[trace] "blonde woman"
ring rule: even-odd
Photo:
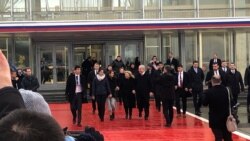
[[[134,77],[130,71],[125,71],[124,74],[125,74],[125,78],[123,79],[121,83],[121,87],[122,97],[124,105],[124,109],[126,114],[125,118],[131,120],[132,118],[132,109],[135,108],[135,90]]]

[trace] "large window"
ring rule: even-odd
[[[193,5],[194,0],[164,0],[162,1],[163,5],[163,6],[176,5]]]
[[[11,45],[11,39],[9,38],[5,38],[1,37],[0,40],[0,48],[5,56],[6,56],[7,59],[8,57],[9,62],[13,63],[11,61],[11,54],[12,56],[11,51],[12,48],[11,47],[12,43]]]
[[[21,68],[28,67],[29,67],[30,63],[29,58],[29,50],[30,42],[29,38],[23,37],[17,37],[19,38],[15,38],[15,62],[16,60],[15,64],[16,66]]]
[[[173,32],[175,33],[166,33],[162,34],[162,53],[161,51],[162,58],[162,62],[165,63],[166,63],[167,57],[168,59],[168,54],[171,52],[175,55],[173,56],[179,60],[179,50],[178,37],[177,32]]]
[[[149,35],[145,35],[145,55],[146,59],[145,57],[146,64],[149,63],[153,56],[157,56],[159,59],[160,57],[159,58],[160,54],[160,38],[159,34],[151,35],[150,33]]]
[[[226,17],[231,16],[231,12],[229,0],[200,0],[199,3],[200,7],[200,11],[199,16],[202,17]]]
[[[229,37],[228,32],[203,32],[202,35],[202,46],[203,62],[203,66],[204,64],[207,68],[208,69],[209,62],[211,58],[212,58],[214,53],[216,53],[220,59],[225,60],[229,60],[229,48],[230,50]]]
[[[186,57],[184,61],[185,61],[186,65],[186,70],[187,70],[191,67],[194,60],[197,60],[198,62],[198,53],[199,55],[197,44],[197,34],[196,32],[193,32],[189,33],[185,33],[185,57]]]

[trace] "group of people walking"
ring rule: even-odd
[[[217,75],[220,79],[223,86],[227,86],[231,89],[233,97],[233,104],[236,104],[240,91],[244,91],[243,79],[239,71],[238,72],[234,63],[230,63],[229,68],[226,61],[221,61],[216,54],[214,56],[210,61],[208,74],[205,75],[203,69],[199,67],[199,61],[193,61],[193,64],[188,71],[184,71],[183,67],[176,58],[173,57],[173,53],[169,53],[169,56],[165,63],[158,61],[156,56],[153,56],[151,62],[146,66],[142,65],[138,65],[138,70],[134,64],[129,65],[133,67],[125,68],[120,56],[110,65],[105,69],[100,67],[100,64],[96,63],[94,64],[93,68],[85,78],[83,77],[80,81],[75,79],[76,74],[72,74],[67,81],[66,93],[69,97],[72,96],[70,102],[73,115],[73,123],[77,122],[76,121],[75,111],[81,112],[81,102],[77,97],[77,93],[81,92],[86,94],[86,89],[90,88],[90,94],[92,101],[93,115],[98,108],[98,114],[101,121],[104,122],[105,106],[106,101],[110,112],[110,121],[115,119],[116,100],[118,99],[120,103],[123,103],[125,116],[126,119],[132,119],[132,111],[136,106],[138,109],[138,116],[141,117],[144,110],[144,119],[148,121],[149,115],[149,101],[151,96],[154,96],[157,111],[161,111],[161,107],[163,107],[163,111],[166,122],[166,127],[170,127],[172,125],[173,117],[173,106],[175,105],[177,109],[177,118],[186,117],[187,101],[187,97],[193,97],[193,102],[196,115],[200,116],[202,113],[200,110],[203,102],[202,100],[204,92],[203,88],[205,83],[209,89],[213,88],[213,77]],[[78,115],[78,125],[81,126],[81,121],[79,118],[80,112]],[[82,88],[78,88],[77,82],[81,82]],[[80,66],[75,66],[75,72],[78,68],[80,71]],[[73,94],[69,93],[71,86]],[[78,71],[77,74],[81,74]],[[205,103],[206,106],[209,103]]]

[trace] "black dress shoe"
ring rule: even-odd
[[[103,119],[102,117],[101,122],[104,122],[104,118]]]
[[[78,127],[82,127],[81,123],[78,123],[77,125]]]
[[[148,120],[148,117],[145,117],[145,120]]]
[[[142,113],[139,113],[139,117],[141,118],[142,117]]]
[[[168,123],[164,126],[167,127],[171,127],[171,124],[168,124]]]
[[[73,120],[73,124],[76,124],[76,120],[74,118]]]
[[[201,116],[201,113],[199,112],[195,112],[195,115],[200,116]]]
[[[126,114],[125,119],[128,119],[128,115],[127,116]]]

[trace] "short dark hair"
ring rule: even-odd
[[[216,84],[221,83],[221,77],[219,76],[214,76],[211,78],[211,82]]]
[[[74,68],[74,70],[79,69],[77,68],[82,68],[78,65],[77,64]]]
[[[46,140],[53,141],[62,141],[64,140],[64,136],[63,131],[59,125],[54,118],[46,114],[25,110],[15,110],[0,120],[0,139],[1,141],[5,140],[16,141],[42,141]]]
[[[172,69],[171,66],[167,65],[163,67],[165,68],[163,69],[167,70],[167,73],[170,73]]]
[[[159,65],[164,63],[160,61],[158,64]]]
[[[98,73],[101,71],[105,71],[104,68],[100,67],[98,71]]]
[[[183,68],[183,66],[184,65],[180,64],[177,66]]]
[[[213,65],[220,65],[216,62],[214,62]]]
[[[24,71],[31,70],[31,69],[32,68],[28,67],[24,69],[26,70]]]
[[[193,64],[198,63],[199,63],[196,59],[195,61],[194,59]]]

